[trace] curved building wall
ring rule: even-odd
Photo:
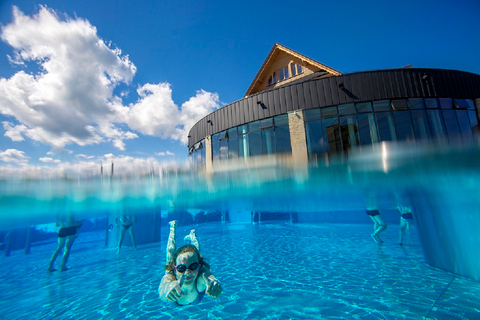
[[[309,156],[321,153],[342,153],[354,146],[382,141],[435,139],[460,140],[468,143],[472,138],[472,127],[479,125],[474,100],[480,97],[480,76],[472,73],[452,70],[430,69],[391,69],[356,73],[320,79],[307,80],[287,85],[250,96],[221,108],[203,118],[189,132],[189,151],[195,163],[203,165],[208,162],[205,158],[212,157],[213,161],[240,156],[244,157],[279,152],[291,152],[298,140],[307,145]],[[289,134],[299,120],[304,125],[303,140],[297,132]],[[286,138],[292,139],[291,148],[286,145]],[[295,116],[287,115],[295,111]],[[287,118],[290,125],[284,124]],[[241,148],[250,145],[249,149]],[[245,139],[249,139],[247,145]]]

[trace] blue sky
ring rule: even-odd
[[[238,1],[41,1],[22,1],[0,1],[0,165],[2,172],[85,171],[95,173],[101,164],[108,165],[113,161],[119,170],[188,163],[186,133],[195,122],[217,108],[242,98],[273,44],[277,42],[344,73],[406,66],[453,69],[480,73],[480,2],[476,0],[438,1]]]

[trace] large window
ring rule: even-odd
[[[220,160],[238,158],[236,157],[244,158],[261,155],[279,153],[287,153],[291,152],[291,146],[288,119],[287,114],[265,119],[264,119],[236,127],[227,130],[213,135],[212,138],[212,153],[214,162]]]

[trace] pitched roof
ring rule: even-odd
[[[341,72],[340,72],[303,55],[282,45],[275,43],[273,47],[270,51],[247,91],[245,94],[245,97],[254,93],[262,91],[266,89],[264,83],[266,79],[270,76],[270,70],[274,64],[281,53],[291,56],[293,60],[300,61],[304,66],[309,66],[312,72],[322,71],[327,73],[328,76],[334,76],[341,75]]]

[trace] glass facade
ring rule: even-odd
[[[360,103],[340,105],[326,108],[304,110],[307,147],[309,156],[317,158],[319,154],[327,153],[332,154],[347,153],[349,149],[362,145],[368,145],[383,141],[414,141],[431,140],[435,142],[455,144],[462,143],[468,144],[473,142],[478,121],[475,111],[474,102],[468,99],[432,98],[427,99],[414,98],[410,99],[386,100]]]
[[[474,101],[469,99],[435,98],[411,98],[407,99],[384,100],[358,103],[351,103],[320,108],[303,110],[308,155],[312,159],[317,159],[326,154],[347,154],[350,149],[383,141],[405,141],[409,142],[430,140],[435,143],[468,144],[473,142],[478,131],[478,121]],[[212,135],[212,155],[213,163],[225,159],[245,158],[253,156],[292,152],[287,113],[275,117],[259,120],[223,131]],[[191,159],[197,167],[205,164],[205,153],[203,140],[190,150]]]

